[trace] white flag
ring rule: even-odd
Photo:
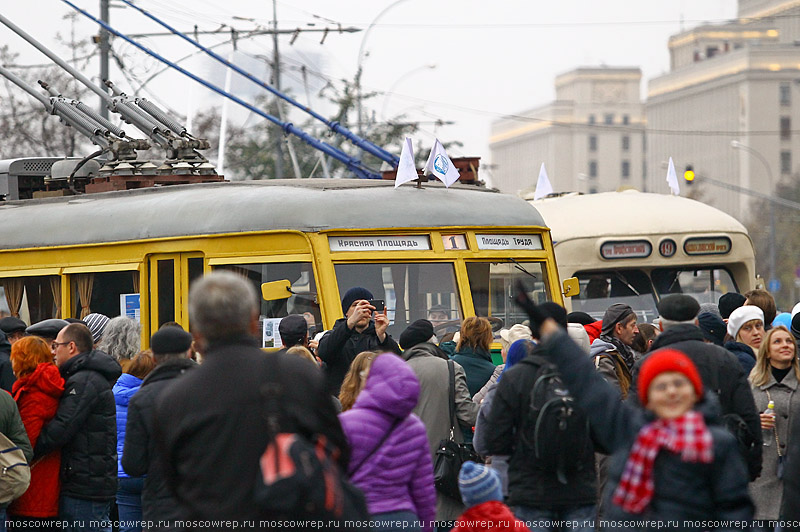
[[[414,161],[412,142],[411,138],[406,137],[401,149],[401,153],[395,180],[395,188],[399,187],[402,184],[411,181],[416,180],[418,176]]]
[[[534,196],[534,200],[541,199],[554,192],[546,171],[544,163],[542,163],[539,174],[537,182]]]
[[[436,139],[424,168],[425,175],[433,175],[444,183],[448,188],[459,179],[460,175],[458,171],[453,164],[450,158],[448,157],[444,148],[438,139]]]
[[[669,161],[668,170],[666,180],[673,195],[679,195],[680,191],[679,183],[672,158],[670,156]]]

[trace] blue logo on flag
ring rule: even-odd
[[[449,168],[449,164],[447,158],[440,154],[435,157],[433,165],[436,171],[442,174],[446,174]]]

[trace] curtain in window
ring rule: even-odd
[[[54,304],[56,308],[54,318],[61,318],[61,309],[62,303],[61,296],[60,277],[49,277],[50,287],[52,292]]]
[[[76,274],[76,285],[81,307],[80,319],[81,319],[91,313],[90,305],[93,288],[94,275],[93,273],[86,274]]]
[[[21,307],[22,299],[24,291],[24,278],[9,278],[2,281],[6,299],[11,315],[15,317],[19,317],[19,311]]]
[[[141,272],[137,271],[132,272],[133,285],[133,289],[134,293],[139,293],[140,291],[140,273]]]

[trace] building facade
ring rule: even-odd
[[[558,76],[555,81],[556,100],[548,105],[523,112],[515,116],[496,121],[492,124],[490,146],[494,167],[492,184],[503,192],[517,193],[534,189],[541,163],[544,163],[555,191],[577,191],[588,193],[614,190],[627,186],[641,188],[645,186],[644,149],[644,109],[640,96],[641,72],[640,68],[594,68],[579,68]]]

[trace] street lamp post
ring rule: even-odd
[[[774,206],[770,206],[769,211],[769,262],[768,266],[769,270],[769,277],[768,288],[772,288],[773,281],[776,281],[776,247],[775,224]],[[760,161],[763,165],[767,174],[769,182],[769,192],[772,196],[774,183],[771,167],[765,157],[757,150],[742,143],[734,139],[731,143],[731,148],[742,150],[750,154]]]
[[[365,47],[366,41],[372,29],[381,17],[394,7],[408,0],[396,0],[382,10],[370,23],[365,31],[359,48],[357,60],[357,70],[355,78],[356,84],[357,114],[358,132],[359,136],[364,137],[363,128],[362,97],[362,92],[361,79],[363,71],[363,63],[365,56]]]

